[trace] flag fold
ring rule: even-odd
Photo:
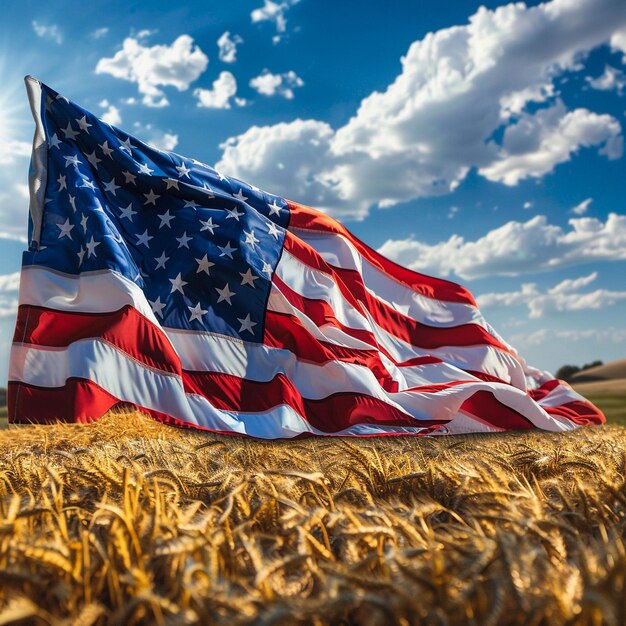
[[[25,80],[36,127],[30,177],[29,250],[23,254],[17,323],[10,357],[9,418],[11,423],[89,422],[118,405],[134,406],[165,423],[263,438],[291,438],[309,434],[356,436],[448,434],[538,428],[558,432],[605,421],[601,412],[562,381],[529,366],[487,323],[470,292],[459,284],[406,270],[377,253],[327,215],[230,177],[198,161],[154,148],[101,120],[30,76]]]

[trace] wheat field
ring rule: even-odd
[[[623,625],[626,621],[626,429],[620,426],[592,427],[561,435],[540,432],[434,438],[324,439],[267,442],[188,431],[165,426],[136,413],[110,415],[89,426],[64,425],[10,429],[0,432],[0,624],[95,625],[178,624],[471,624]]]

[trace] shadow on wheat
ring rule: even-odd
[[[0,625],[21,621],[36,624],[328,624],[622,624],[626,622],[626,429],[616,426],[588,428],[562,435],[541,433],[431,438],[351,439],[312,439],[289,442],[264,442],[186,431],[164,426],[138,414],[116,414],[89,426],[32,427],[0,432]]]

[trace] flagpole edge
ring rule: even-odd
[[[46,186],[47,180],[47,155],[48,149],[45,129],[42,117],[43,95],[42,82],[28,74],[24,79],[28,100],[35,124],[29,174],[29,210],[33,225],[31,240],[29,244],[29,249],[38,250],[41,234]]]

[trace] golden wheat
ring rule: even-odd
[[[267,442],[217,436],[163,426],[137,413],[111,415],[90,426],[29,427],[0,433],[0,624],[26,623],[59,625],[138,624],[487,624],[617,624],[626,624],[626,429],[618,427],[589,428],[562,435],[535,432],[480,436],[346,440],[330,439]]]

